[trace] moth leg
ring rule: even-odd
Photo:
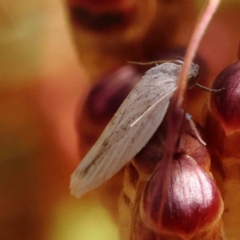
[[[224,90],[226,88],[216,89],[212,89],[204,86],[197,83],[193,86],[200,88],[198,89],[202,89],[208,92],[219,92]]]
[[[201,143],[205,146],[206,144],[201,137],[199,133],[193,120],[192,119],[191,114],[190,116],[187,112],[186,115],[186,117],[189,122],[191,127],[200,143]]]

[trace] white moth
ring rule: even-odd
[[[77,197],[99,186],[115,174],[126,164],[143,148],[153,135],[161,123],[166,113],[171,98],[177,87],[177,83],[183,62],[177,60],[176,63],[168,62],[158,65],[148,70],[139,83],[135,86],[113,117],[97,141],[84,158],[72,175],[70,185],[71,193]],[[188,77],[195,78],[198,73],[199,66],[192,62]]]

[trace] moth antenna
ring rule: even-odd
[[[169,62],[180,64],[184,63],[183,62],[182,60],[174,59],[170,59],[166,60],[159,60],[147,62],[139,62],[131,61],[127,61],[127,63],[141,65],[149,65],[162,63]]]
[[[200,84],[197,83],[193,86],[199,87],[197,88],[202,89],[208,92],[219,92],[225,90],[225,88],[217,89],[212,89],[204,86]]]

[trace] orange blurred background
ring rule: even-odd
[[[63,2],[56,0],[17,0],[13,1],[1,0],[0,5],[0,167],[0,240],[36,240],[113,239],[117,239],[117,232],[116,227],[110,220],[108,212],[100,205],[96,199],[76,199],[70,196],[69,187],[70,175],[79,161],[74,124],[74,114],[76,102],[83,98],[87,88],[87,82],[86,75],[78,62],[67,26]]]
[[[0,7],[0,167],[0,240],[78,240],[114,240],[119,238],[117,228],[106,209],[102,207],[96,196],[90,194],[80,200],[70,196],[69,189],[69,181],[70,175],[79,161],[77,145],[77,138],[74,126],[75,107],[78,101],[83,102],[89,88],[89,83],[86,73],[79,63],[72,41],[67,19],[65,4],[58,0],[1,0]],[[229,22],[224,22],[224,7],[221,11],[201,47],[203,55],[208,56],[212,66],[212,74],[214,75],[237,56],[237,46],[231,44],[240,41],[239,31],[240,27],[235,25],[237,13],[232,17],[233,27],[229,16]],[[227,52],[226,57],[218,62],[219,56],[217,52],[210,55],[208,51],[210,47]],[[228,38],[233,40],[230,45],[225,45]],[[229,11],[227,16],[232,15]],[[227,46],[223,50],[222,46]],[[226,31],[229,35],[225,35]]]

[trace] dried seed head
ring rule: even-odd
[[[211,94],[211,111],[215,116],[222,124],[224,129],[228,132],[237,131],[235,130],[240,130],[240,72],[240,61],[237,61],[226,68],[218,75],[213,85],[213,89],[225,89],[219,92],[215,92]]]
[[[203,171],[195,161],[190,156],[183,154],[178,154],[172,159],[163,159],[152,177],[148,183],[144,191],[141,202],[141,216],[146,225],[151,229],[161,234],[173,234],[183,238],[188,239],[194,235],[206,230],[212,228],[221,215],[223,207],[221,197],[217,187],[211,177]],[[168,161],[168,170],[166,170],[166,164]]]

